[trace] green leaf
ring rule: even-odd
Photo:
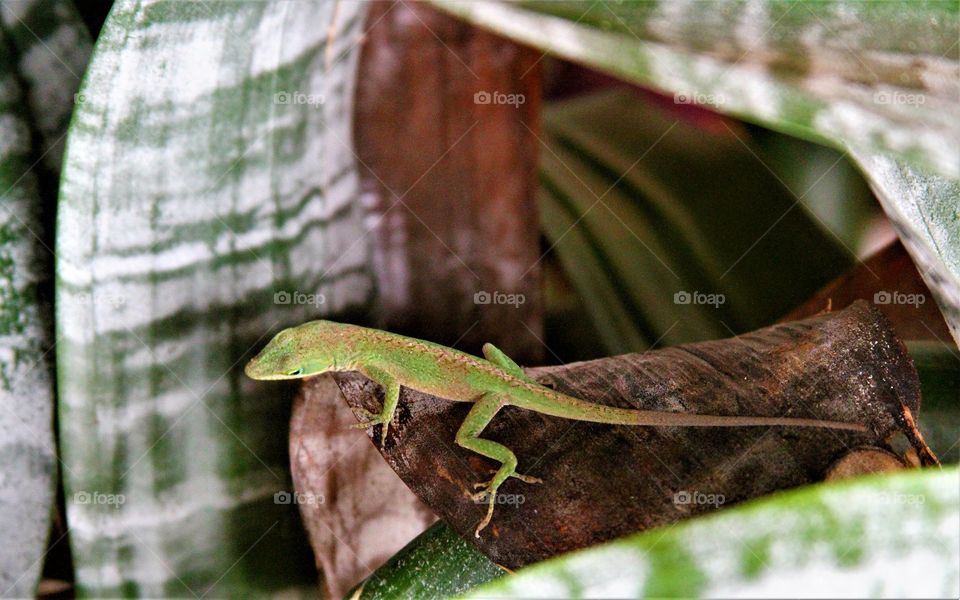
[[[919,415],[919,425],[928,444],[941,461],[945,463],[960,463],[960,441],[957,436],[960,426],[960,355],[952,344],[937,342],[909,342],[908,347],[910,355],[917,369],[921,385],[921,394],[922,400]]]
[[[94,596],[200,596],[241,597],[300,592],[315,594],[316,570],[295,505],[274,502],[275,493],[290,490],[287,444],[291,389],[252,382],[242,374],[243,362],[281,327],[326,315],[364,314],[372,295],[360,193],[351,140],[352,105],[358,47],[366,4],[331,0],[312,3],[124,1],[116,3],[98,39],[72,124],[65,157],[57,231],[58,382],[68,519],[79,594]]]
[[[727,509],[713,515],[654,530],[539,563],[470,591],[467,598],[731,597],[835,596],[854,597],[956,597],[960,592],[960,554],[955,533],[960,522],[960,472],[955,468],[941,470],[918,470],[807,487]]]
[[[942,311],[955,340],[960,344],[960,180],[941,176],[926,168],[915,166],[880,155],[871,155],[858,151],[850,152],[862,167],[868,180]]]
[[[55,495],[57,471],[56,441],[53,428],[54,395],[53,384],[54,327],[51,300],[53,259],[52,220],[55,204],[55,181],[59,172],[60,150],[80,78],[70,76],[70,68],[60,62],[63,55],[80,74],[89,54],[90,42],[70,3],[54,0],[22,0],[0,4],[0,464],[4,465],[0,485],[0,529],[5,539],[0,551],[0,597],[33,597],[44,565]]]
[[[674,95],[675,103],[703,103],[718,111],[849,152],[864,171],[945,314],[955,339],[960,343],[960,220],[956,203],[960,173],[960,109],[956,71],[960,19],[955,2],[856,2],[798,2],[762,0],[747,3],[649,2],[524,2],[516,4],[492,1],[434,0],[435,4],[467,20],[550,53]]]
[[[643,350],[658,341],[664,345],[731,336],[769,324],[853,264],[853,254],[810,215],[791,191],[758,162],[747,133],[737,126],[705,131],[686,123],[627,90],[597,93],[557,103],[544,111],[541,156],[541,216],[544,232],[610,354]],[[715,303],[697,301],[716,294]],[[823,165],[825,175],[833,165]]]
[[[474,547],[468,544],[442,521],[435,524],[412,541],[359,586],[351,597],[367,600],[391,600],[397,598],[444,599],[501,576],[505,571],[493,563]]]

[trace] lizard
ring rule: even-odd
[[[509,405],[551,416],[582,421],[619,425],[677,427],[791,426],[829,428],[863,432],[870,431],[863,424],[803,418],[756,416],[727,416],[622,408],[588,402],[544,386],[527,375],[519,365],[489,342],[482,347],[484,359],[435,343],[371,328],[318,319],[281,331],[245,366],[245,375],[256,380],[287,380],[305,378],[329,372],[357,371],[385,389],[381,412],[357,411],[367,419],[352,427],[363,428],[381,425],[380,446],[384,448],[389,427],[398,406],[401,386],[452,401],[473,402],[472,406],[455,436],[457,445],[501,463],[491,480],[475,484],[474,489],[482,489],[470,496],[476,502],[488,501],[486,516],[477,524],[475,537],[491,522],[498,488],[511,477],[527,483],[543,483],[539,478],[517,473],[517,457],[508,447],[479,436],[500,410]]]

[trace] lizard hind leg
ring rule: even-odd
[[[507,447],[494,441],[480,438],[480,434],[498,412],[505,404],[502,398],[494,395],[486,395],[474,404],[458,431],[456,435],[456,443],[462,447],[501,463],[492,479],[475,487],[483,487],[483,490],[470,496],[476,502],[485,501],[488,505],[487,513],[475,529],[475,536],[479,537],[480,533],[491,521],[497,500],[497,490],[511,475],[529,483],[540,483],[538,479],[516,473],[517,459],[514,453]]]
[[[482,351],[486,360],[496,365],[515,377],[527,382],[537,384],[537,382],[525,374],[521,367],[502,351],[491,343],[485,343],[482,348]]]

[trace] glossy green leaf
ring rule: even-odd
[[[956,597],[960,592],[960,546],[956,537],[960,521],[960,472],[956,469],[911,471],[808,487],[780,494],[666,528],[657,529],[539,563],[475,589],[465,597],[478,599],[512,598],[785,597]]]
[[[501,576],[506,572],[493,563],[475,548],[460,538],[441,520],[412,541],[359,586],[350,597],[366,600],[392,600],[398,598],[416,598],[422,600],[443,600]]]
[[[184,596],[243,597],[295,592],[316,593],[316,569],[295,505],[274,501],[277,493],[291,490],[287,453],[290,388],[258,384],[242,376],[243,361],[279,328],[321,316],[365,311],[373,294],[351,135],[353,89],[365,4],[354,2],[121,1],[115,4],[97,42],[67,143],[58,217],[57,309],[60,418],[69,527],[79,594],[90,596]]]
[[[953,1],[837,2],[804,2],[779,0],[727,1],[705,5],[696,1],[584,2],[569,1],[512,3],[489,0],[434,0],[438,6],[472,22],[553,54],[668,93],[677,104],[697,103],[789,134],[834,146],[849,153],[864,172],[944,312],[956,341],[960,341],[960,215],[956,201],[960,191],[960,105],[955,101],[960,90],[958,73],[960,13]]]

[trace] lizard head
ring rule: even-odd
[[[297,379],[332,371],[349,369],[350,343],[341,333],[347,326],[327,321],[312,321],[299,326],[286,329],[278,333],[263,349],[259,354],[249,361],[245,368],[245,372],[248,377],[258,380],[274,380]]]

